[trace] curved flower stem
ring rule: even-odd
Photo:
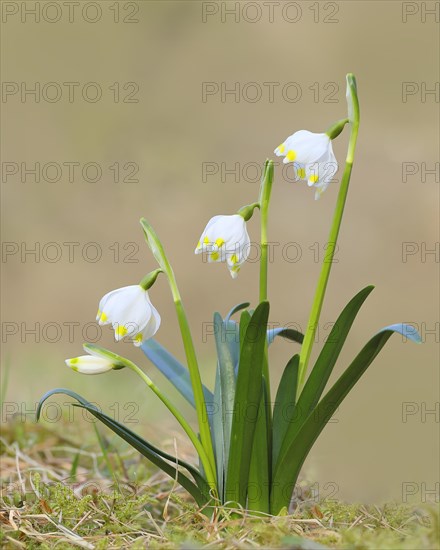
[[[153,229],[143,217],[140,222],[145,233],[147,242],[162,270],[167,276],[174,302],[184,347],[193,390],[201,443],[209,461],[210,471],[213,472],[213,478],[216,483],[215,464],[215,460],[206,404],[204,398],[203,389],[195,350],[187,318],[181,299],[174,273],[165,253],[162,245],[157,235]]]
[[[349,118],[351,125],[351,130],[345,167],[341,182],[335,210],[328,240],[328,251],[325,255],[322,266],[309,319],[304,341],[301,347],[298,382],[298,398],[302,389],[314,341],[316,331],[319,320],[328,281],[336,247],[350,180],[358,132],[359,122],[359,106],[356,87],[356,80],[352,74],[347,74],[347,99],[349,107]]]
[[[191,440],[199,456],[204,469],[208,484],[212,489],[216,490],[216,478],[208,456],[202,444],[197,435],[183,416],[167,397],[163,394],[150,378],[134,363],[127,359],[122,358],[122,363],[137,374],[146,384],[160,399],[175,417]]]

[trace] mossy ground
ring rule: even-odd
[[[183,490],[129,449],[100,439],[103,445],[78,443],[78,434],[69,433],[69,428],[50,430],[41,425],[14,423],[2,426],[1,453],[2,470],[1,479],[0,544],[2,548],[56,548],[62,550],[69,548],[201,548],[283,548],[312,549],[316,548],[367,549],[438,549],[440,545],[438,506],[428,504],[418,508],[393,504],[381,506],[348,505],[334,500],[317,501],[302,490],[305,499],[297,505],[293,514],[277,517],[262,517],[247,513],[221,509],[211,520],[202,514]]]

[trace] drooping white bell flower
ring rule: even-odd
[[[91,355],[85,355],[65,360],[66,365],[75,371],[84,374],[94,375],[104,373],[114,369],[114,363],[108,359],[102,357]]]
[[[318,199],[328,186],[339,167],[333,151],[331,138],[325,133],[317,134],[305,130],[301,130],[290,136],[279,146],[274,151],[277,156],[284,156],[283,163],[294,162],[295,172],[298,179],[306,180],[309,186],[315,186],[315,199]]]
[[[109,292],[101,299],[96,319],[101,326],[111,324],[115,332],[115,337],[118,342],[125,337],[131,337],[135,346],[139,346],[146,340],[152,337],[158,330],[161,322],[161,318],[158,312],[152,304],[147,291],[139,285],[132,285]]]
[[[222,215],[214,216],[207,224],[202,234],[195,250],[195,254],[206,253],[208,257],[208,262],[226,262],[232,278],[236,278],[241,267],[249,255],[250,249],[250,239],[246,227],[246,223],[243,217],[238,214],[233,215]]]

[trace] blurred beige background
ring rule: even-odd
[[[93,323],[99,298],[110,289],[135,283],[156,264],[143,241],[138,219],[145,215],[160,235],[174,267],[190,319],[206,382],[212,382],[215,362],[213,337],[202,337],[215,309],[224,313],[238,301],[257,301],[258,265],[250,262],[233,282],[224,266],[205,265],[192,251],[208,218],[219,213],[233,213],[241,206],[257,199],[258,187],[252,167],[263,162],[283,139],[300,128],[323,132],[333,121],[345,116],[345,73],[357,75],[362,117],[354,170],[339,243],[338,262],[333,267],[314,356],[318,353],[330,323],[356,292],[369,283],[377,286],[357,318],[335,373],[339,374],[372,333],[390,323],[411,322],[420,328],[424,344],[417,347],[394,336],[330,423],[304,466],[307,478],[320,484],[322,496],[328,496],[336,483],[338,497],[353,501],[405,500],[409,482],[414,500],[423,501],[438,482],[439,418],[438,344],[439,340],[438,279],[439,255],[426,253],[438,246],[438,174],[426,173],[438,163],[439,133],[439,35],[434,16],[422,11],[435,3],[385,1],[268,3],[175,1],[105,2],[81,2],[72,14],[66,6],[50,7],[47,2],[26,2],[26,6],[37,4],[40,23],[17,2],[2,2],[2,241],[2,366],[10,364],[6,411],[31,409],[44,391],[61,385],[79,391],[107,409],[117,403],[122,412],[134,402],[139,430],[159,442],[177,427],[155,398],[125,371],[88,379],[66,370],[63,359],[81,354],[81,341],[96,337]],[[316,254],[322,255],[338,190],[334,183],[317,203],[304,183],[289,183],[278,166],[271,207],[270,240],[279,243],[270,270],[271,321],[280,325],[295,323],[305,328],[319,270]],[[183,359],[172,303],[165,281],[160,279],[150,294],[163,319],[158,340]],[[99,342],[138,361],[166,390],[170,387],[132,344],[114,344],[110,330],[103,332]],[[273,376],[278,381],[285,363],[298,346],[279,340],[271,349]],[[295,243],[302,257],[288,262],[280,252],[287,243]],[[346,132],[335,142],[335,152],[342,165],[348,140]],[[252,239],[258,239],[258,213],[249,224]],[[40,162],[40,182],[25,172]],[[99,181],[91,182],[96,164],[102,172]],[[222,166],[229,171],[238,166],[237,176],[221,173]],[[194,419],[191,410],[176,396],[184,411]],[[236,86],[237,96],[220,92]],[[203,98],[203,82],[212,93]],[[24,93],[38,84],[36,95]],[[70,182],[68,166],[76,168]],[[37,246],[36,256],[25,252]],[[103,95],[94,102],[96,89]],[[84,432],[93,437],[89,424]]]

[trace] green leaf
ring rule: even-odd
[[[211,416],[212,420],[212,428],[213,444],[215,456],[217,472],[217,482],[219,497],[222,503],[224,498],[224,482],[226,473],[225,464],[226,460],[223,425],[222,412],[222,395],[220,377],[220,368],[218,363],[216,371],[216,376],[214,392],[214,402]]]
[[[266,513],[270,513],[270,505],[269,501],[270,495],[271,467],[271,450],[269,426],[270,412],[270,404],[268,401],[267,382],[263,376],[261,398],[255,430],[251,460],[250,464],[247,505],[247,509]]]
[[[273,417],[273,466],[277,463],[279,452],[286,433],[295,416],[296,411],[295,404],[298,379],[299,355],[297,354],[288,362],[285,368],[277,391],[274,408]]]
[[[240,317],[239,330],[239,337],[240,351],[243,347],[243,342],[245,338],[246,332],[251,319],[251,313],[248,311],[243,311]]]
[[[191,405],[195,408],[194,394],[192,388],[190,376],[188,369],[181,364],[166,348],[153,339],[149,339],[141,345],[141,349],[148,358],[174,386]],[[206,403],[213,403],[213,393],[203,385],[203,391]]]
[[[304,338],[304,334],[296,330],[287,328],[278,327],[278,328],[271,329],[267,331],[267,335],[268,345],[272,344],[276,336],[283,337],[291,341],[296,342],[301,344]]]
[[[235,392],[235,361],[227,340],[228,335],[227,333],[228,325],[222,318],[219,313],[214,313],[214,330],[218,360],[218,365],[220,377],[221,393],[221,408],[219,412],[222,419],[224,454],[224,468],[227,473],[232,423],[232,411],[234,410]]]
[[[246,506],[247,487],[249,476],[249,471],[256,421],[261,397],[262,375],[267,325],[269,310],[269,303],[264,301],[258,305],[252,317],[248,320],[249,313],[245,312],[241,315],[240,332],[241,346],[239,366],[237,378],[232,427],[230,452],[226,484],[225,499]]]
[[[225,334],[224,338],[227,345],[229,349],[229,353],[232,359],[234,365],[235,377],[238,371],[238,367],[240,352],[240,328],[239,324],[231,320],[228,321],[224,320],[225,326]]]
[[[174,479],[191,494],[199,505],[205,504],[209,499],[209,488],[207,483],[194,467],[183,461],[157,448],[121,424],[110,417],[91,407],[82,404],[78,405],[73,405],[83,408],[87,410],[144,456]],[[163,459],[170,460],[175,466],[182,466],[188,470],[195,479],[197,486],[183,474]]]
[[[76,393],[70,390],[61,388],[57,388],[48,392],[41,398],[37,408],[36,419],[38,421],[41,413],[41,409],[45,401],[54,394],[65,394],[77,400],[80,404],[79,406],[87,410],[121,437],[148,459],[171,477],[179,482],[194,498],[199,505],[204,505],[209,499],[207,496],[208,487],[206,481],[200,475],[194,467],[158,449],[124,426],[98,410],[98,408]],[[188,477],[181,473],[178,469],[167,462],[163,459],[169,460],[178,466],[180,465],[187,469],[198,483],[204,488],[203,490],[192,482]]]
[[[228,313],[225,318],[225,321],[228,322],[232,316],[233,315],[239,311],[240,311],[248,307],[249,307],[250,303],[248,302],[243,302],[233,307]]]
[[[318,402],[320,398],[342,349],[357,314],[365,300],[374,288],[373,286],[368,286],[359,292],[346,306],[338,318],[331,331],[309,376],[297,402],[296,407],[295,416],[288,426],[284,439],[282,441],[279,456],[283,454],[295,437],[303,423]],[[279,465],[275,464],[275,475]]]
[[[302,466],[314,443],[325,426],[344,399],[364,373],[384,346],[393,333],[396,332],[415,342],[420,343],[420,337],[410,325],[400,324],[387,326],[376,334],[364,347],[345,371],[309,415],[302,425],[295,438],[289,442],[289,446],[279,458],[279,466],[273,482],[271,497],[271,513],[276,514],[289,503],[289,495],[291,495]]]

